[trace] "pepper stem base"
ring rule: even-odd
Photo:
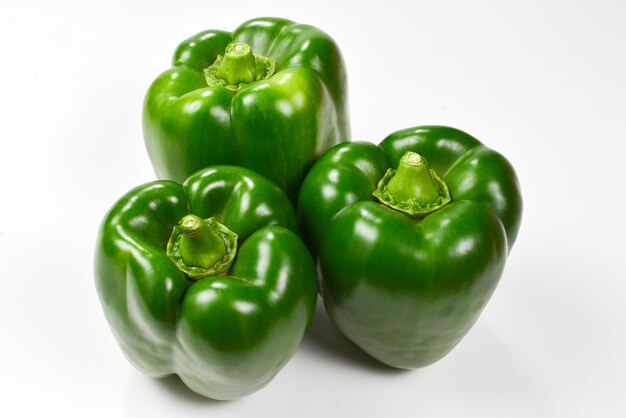
[[[237,253],[237,234],[213,218],[209,218],[204,220],[194,215],[187,215],[181,219],[180,223],[174,227],[167,245],[167,255],[189,279],[196,280],[211,276],[226,275]]]
[[[379,182],[376,189],[372,194],[380,203],[415,218],[421,218],[441,208],[452,201],[447,185],[437,174],[434,169],[429,169],[426,159],[414,152],[408,151],[401,158],[397,171],[390,168]]]
[[[266,57],[252,53],[251,47],[244,42],[234,41],[227,45],[224,55],[219,55],[212,65],[204,69],[204,73],[206,82],[209,87],[224,87],[232,91],[236,91],[253,82],[266,79],[272,76],[275,72],[276,60],[272,58]]]

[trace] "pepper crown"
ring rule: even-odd
[[[223,55],[219,55],[212,65],[204,70],[206,82],[209,87],[225,87],[231,90],[235,91],[252,82],[266,79],[274,75],[276,62],[274,59],[254,54],[248,44],[239,41],[235,41],[228,44]]]
[[[237,246],[237,235],[213,218],[204,220],[194,215],[190,214],[183,217],[178,224],[174,227],[167,246],[167,255],[189,278],[194,280],[210,276],[217,276],[226,274],[236,254]]]
[[[379,182],[373,196],[384,205],[413,217],[420,218],[439,209],[451,201],[451,197],[446,183],[438,176],[434,170],[429,168],[427,160],[415,152],[407,151],[401,158],[397,170],[389,169]]]

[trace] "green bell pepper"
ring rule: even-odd
[[[308,170],[319,156],[333,145],[350,138],[347,98],[347,80],[344,62],[338,47],[328,35],[314,27],[276,18],[264,18],[247,21],[231,33],[215,30],[204,31],[182,42],[174,54],[172,67],[160,75],[149,88],[144,102],[143,128],[146,147],[158,178],[181,182],[198,169],[215,164],[230,164],[249,168],[271,179],[295,202],[300,185]]]
[[[139,186],[122,197],[110,210],[102,223],[97,240],[95,259],[95,282],[106,318],[123,352],[133,365],[150,376],[159,377],[176,374],[195,392],[216,399],[234,399],[255,391],[266,385],[294,354],[312,319],[317,297],[316,268],[305,245],[295,233],[297,225],[295,212],[288,198],[277,186],[258,174],[240,167],[218,166],[196,172],[182,185],[171,181],[161,180]]]
[[[302,185],[298,211],[304,237],[319,261],[323,300],[329,316],[343,334],[371,356],[388,365],[399,368],[414,368],[428,365],[444,357],[471,328],[496,287],[503,270],[507,256],[517,237],[522,213],[522,200],[515,172],[507,160],[466,133],[447,127],[426,126],[408,129],[391,134],[379,146],[362,142],[339,144],[323,155],[313,167]]]

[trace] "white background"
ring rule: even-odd
[[[106,1],[57,1],[3,2],[0,11],[0,407],[1,416],[257,417],[384,416],[470,417],[614,417],[626,415],[626,230],[625,223],[626,57],[626,1],[407,1],[347,2],[315,0],[300,4],[284,1]],[[280,16],[317,26],[332,35],[341,47],[348,67],[353,138],[377,142],[393,131],[421,124],[444,124],[461,128],[507,156],[519,174],[525,205],[520,237],[510,256],[499,287],[474,328],[449,356],[424,370],[398,371],[377,365],[339,336],[320,307],[311,329],[294,358],[265,389],[236,402],[215,402],[190,393],[178,379],[151,380],[131,367],[121,353],[104,319],[93,283],[92,256],[97,227],[108,208],[131,187],[155,179],[141,137],[141,109],[144,93],[153,79],[166,68],[178,42],[206,28],[230,30],[256,16]]]

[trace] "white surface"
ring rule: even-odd
[[[2,416],[256,417],[385,416],[626,417],[626,302],[624,160],[626,120],[626,1],[418,1],[346,2],[317,0],[303,4],[267,0],[230,2],[26,1],[0,5],[0,135],[0,387]],[[342,48],[349,72],[353,138],[377,142],[395,130],[422,124],[447,124],[467,131],[510,158],[519,176],[526,205],[521,231],[498,289],[475,327],[450,355],[429,368],[412,371],[394,371],[375,364],[340,338],[320,308],[311,330],[294,358],[266,388],[237,402],[213,402],[190,393],[176,378],[153,380],[133,369],[121,354],[104,319],[93,284],[92,255],[97,226],[108,208],[129,189],[154,177],[141,137],[141,105],[146,88],[166,68],[177,42],[206,28],[230,29],[255,16],[281,16],[320,27],[332,35]]]

